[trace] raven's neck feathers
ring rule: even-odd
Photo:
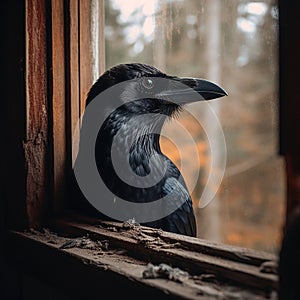
[[[148,156],[152,155],[154,151],[161,154],[160,142],[159,144],[161,130],[167,116],[159,114],[151,114],[151,116],[143,115],[135,116],[131,114],[125,114],[124,111],[121,117],[117,108],[107,119],[101,131],[100,129],[100,134],[104,134],[105,137],[110,139],[110,141],[107,145],[113,146],[112,143],[116,143],[114,145],[124,149],[125,151],[130,149],[130,151],[141,150]]]

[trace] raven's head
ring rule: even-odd
[[[225,96],[227,93],[219,86],[207,80],[195,78],[183,78],[175,76],[171,76],[166,74],[154,67],[149,65],[138,63],[129,63],[127,64],[121,64],[111,68],[102,75],[91,88],[88,95],[86,105],[87,105],[99,94],[107,89],[120,84],[117,97],[120,105],[125,104],[125,108],[130,112],[135,114],[158,113],[170,116],[179,109],[182,105],[202,100],[209,100]],[[131,103],[127,106],[126,103]]]

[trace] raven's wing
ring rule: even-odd
[[[167,178],[163,187],[163,191],[165,195],[172,194],[171,198],[173,202],[172,205],[174,205],[174,201],[178,202],[178,208],[172,213],[168,216],[164,218],[165,228],[169,231],[191,236],[196,236],[196,223],[193,208],[192,201],[184,182],[180,182],[180,179],[172,177]]]

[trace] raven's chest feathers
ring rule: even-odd
[[[180,174],[175,165],[162,153],[159,145],[160,131],[164,121],[164,117],[160,115],[148,118],[141,115],[133,117],[121,109],[117,109],[108,117],[99,132],[96,143],[95,153],[98,170],[103,180],[107,186],[116,196],[128,201],[139,202],[150,202],[162,198],[165,194],[164,188],[167,178],[172,177],[179,178]]]

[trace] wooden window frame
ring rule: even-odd
[[[97,45],[90,43],[92,23],[85,20],[99,19],[99,25],[103,26],[103,0],[97,0],[41,0],[23,1],[14,0],[9,4],[2,4],[4,12],[9,10],[9,18],[3,13],[3,29],[8,26],[12,29],[11,33],[4,33],[9,41],[10,35],[20,37],[12,42],[13,53],[6,52],[7,57],[12,57],[11,61],[4,62],[8,69],[13,67],[14,74],[7,78],[5,86],[4,97],[12,100],[4,105],[4,110],[8,121],[15,126],[6,130],[8,143],[4,153],[8,161],[3,160],[3,166],[8,170],[7,177],[3,179],[4,199],[8,194],[12,200],[7,202],[4,206],[8,227],[23,228],[27,226],[35,228],[40,228],[46,224],[51,217],[63,214],[67,206],[68,193],[67,189],[68,181],[72,167],[71,148],[75,127],[84,109],[86,96],[89,89],[93,82],[93,74],[104,71],[104,52],[98,49],[99,65],[96,65],[93,54]],[[100,33],[98,42],[103,45],[104,36]],[[98,17],[91,15],[95,10],[97,4]],[[17,17],[14,11],[20,11]],[[15,185],[21,187],[16,190]]]
[[[5,129],[5,155],[2,164],[6,172],[1,178],[3,201],[1,231],[6,238],[4,252],[19,263],[19,268],[42,277],[48,282],[75,295],[94,295],[103,291],[114,293],[108,288],[111,280],[117,280],[124,293],[139,295],[148,295],[194,299],[200,295],[204,297],[220,291],[201,279],[201,286],[195,286],[195,279],[185,284],[160,279],[146,280],[129,269],[114,264],[118,254],[124,261],[129,260],[137,269],[145,266],[147,262],[159,263],[163,261],[187,271],[192,275],[210,274],[224,287],[231,285],[240,292],[252,293],[250,288],[255,288],[258,294],[278,290],[278,275],[265,273],[264,264],[276,260],[275,256],[261,252],[219,244],[142,227],[123,228],[121,223],[103,222],[74,215],[68,220],[65,214],[67,194],[66,190],[72,162],[71,151],[72,139],[77,122],[84,108],[86,94],[93,81],[95,65],[91,55],[95,46],[90,43],[91,22],[91,4],[98,2],[102,29],[104,25],[103,10],[103,0],[29,0],[23,1],[13,0],[2,4],[7,17],[2,18],[3,28],[9,26],[14,37],[12,53],[6,50],[7,61],[3,65],[10,67],[5,80],[4,97],[12,100],[3,104],[6,119],[11,126]],[[287,161],[288,206],[287,219],[298,206],[299,184],[295,181],[299,177],[297,156],[299,145],[295,148],[286,138],[288,130],[300,129],[287,116],[294,115],[299,106],[293,101],[283,103],[282,99],[292,99],[290,92],[295,80],[287,81],[287,74],[300,64],[283,63],[283,57],[288,57],[285,51],[290,51],[294,45],[285,46],[286,41],[293,41],[293,36],[281,31],[281,84],[281,150]],[[107,240],[112,250],[122,249],[110,256],[105,254],[102,260],[94,258],[88,250],[60,249],[63,241],[87,234],[92,241]],[[61,244],[53,244],[52,233],[24,232],[28,228],[40,229],[46,227],[63,235],[57,239]],[[100,65],[95,66],[101,73],[104,69],[104,51],[100,51]],[[292,8],[280,1],[280,11],[291,12]],[[103,29],[99,44],[104,44]],[[102,285],[97,285],[96,277],[101,278]],[[9,39],[9,34],[4,32],[4,37]],[[57,267],[59,275],[54,276]],[[154,244],[159,239],[161,244]]]

